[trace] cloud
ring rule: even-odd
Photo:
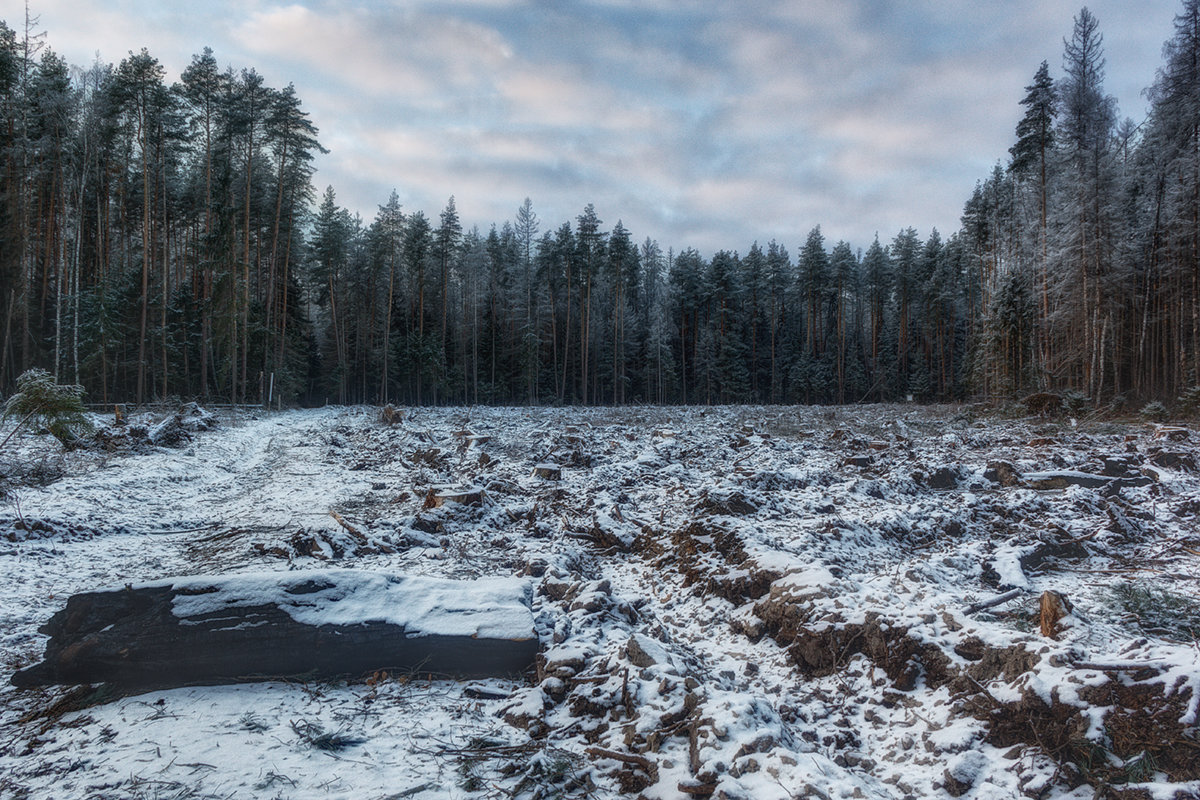
[[[292,82],[331,153],[316,160],[318,185],[334,184],[340,202],[369,218],[395,187],[406,207],[435,215],[453,193],[466,225],[501,223],[530,195],[547,228],[574,217],[591,201],[610,226],[620,217],[638,240],[650,235],[666,245],[745,250],[751,241],[777,238],[795,250],[810,227],[820,223],[830,243],[842,237],[864,247],[878,230],[885,239],[907,226],[951,232],[975,181],[1008,153],[1025,86],[1044,58],[1057,73],[1079,0],[1020,0],[992,5],[945,0],[746,0],[736,3],[659,0],[585,0],[570,4],[545,0],[241,0],[187,6],[143,0],[43,0],[39,5],[51,47],[84,66],[98,48],[109,61],[146,46],[174,76],[207,44],[222,64],[256,68],[273,87]],[[1105,35],[1110,90],[1119,97],[1123,113],[1142,118],[1140,90],[1152,81],[1178,0],[1089,0]]]

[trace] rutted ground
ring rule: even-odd
[[[963,408],[866,407],[840,408],[411,410],[399,424],[381,423],[378,409],[327,409],[232,419],[168,448],[144,446],[70,453],[56,482],[15,490],[0,508],[0,656],[8,670],[36,661],[45,640],[35,630],[73,592],[182,574],[341,566],[450,577],[521,574],[531,581],[542,653],[536,676],[466,685],[422,675],[375,675],[333,684],[194,687],[101,701],[83,690],[0,692],[0,793],[16,796],[345,797],[587,796],[848,797],[1092,797],[1098,787],[1137,796],[1199,796],[1199,532],[1195,433],[1146,424],[972,418]],[[1046,589],[1066,598],[1070,613],[1040,631],[1039,598]],[[26,456],[47,445],[26,437]]]

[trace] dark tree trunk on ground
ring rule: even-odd
[[[422,611],[402,598],[428,597],[428,592],[401,588],[401,612],[411,619],[406,624],[375,618],[346,621],[347,612],[337,606],[339,596],[355,597],[354,607],[361,608],[365,596],[371,609],[388,607],[391,587],[427,579],[397,578],[345,570],[258,576],[196,579],[77,594],[40,629],[50,636],[43,662],[11,676],[16,687],[105,682],[138,687],[160,687],[286,677],[325,678],[390,670],[472,677],[518,674],[532,667],[539,647],[524,591],[517,582],[487,594],[477,609],[434,603],[432,611]],[[440,581],[434,589],[444,597],[470,597],[473,582]],[[305,617],[302,609],[323,605],[333,608],[333,623]]]

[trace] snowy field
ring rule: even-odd
[[[970,409],[867,406],[838,408],[415,409],[389,426],[372,407],[229,415],[167,447],[110,428],[100,444],[62,455],[49,437],[21,434],[0,451],[0,468],[22,476],[0,485],[0,798],[505,798],[509,797],[980,798],[1200,797],[1200,488],[1196,432],[1147,423],[975,417]],[[47,638],[37,631],[73,593],[184,576],[345,568],[441,579],[520,578],[532,586],[531,614],[541,649],[535,673],[481,681],[382,671],[325,682],[276,681],[176,688],[129,695],[102,686],[15,689],[11,674],[40,660]],[[1062,619],[1040,613],[1046,590],[1066,599]],[[131,420],[151,430],[163,415]]]

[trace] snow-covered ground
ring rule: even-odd
[[[175,447],[117,444],[59,455],[46,436],[18,435],[0,454],[30,479],[0,496],[0,797],[365,798],[708,796],[734,798],[1093,797],[1100,786],[1135,797],[1200,797],[1200,648],[1200,484],[1195,433],[1151,424],[973,417],[970,409],[868,406],[839,408],[413,409],[396,426],[381,423],[378,408],[341,408],[231,416]],[[321,683],[278,682],[179,688],[119,697],[100,688],[14,689],[7,676],[40,660],[46,639],[38,630],[72,593],[183,576],[345,568],[438,578],[522,577],[534,584],[532,610],[541,648],[537,673],[476,683],[384,672]],[[1070,613],[1042,635],[1038,599],[1048,590],[1066,598]]]

